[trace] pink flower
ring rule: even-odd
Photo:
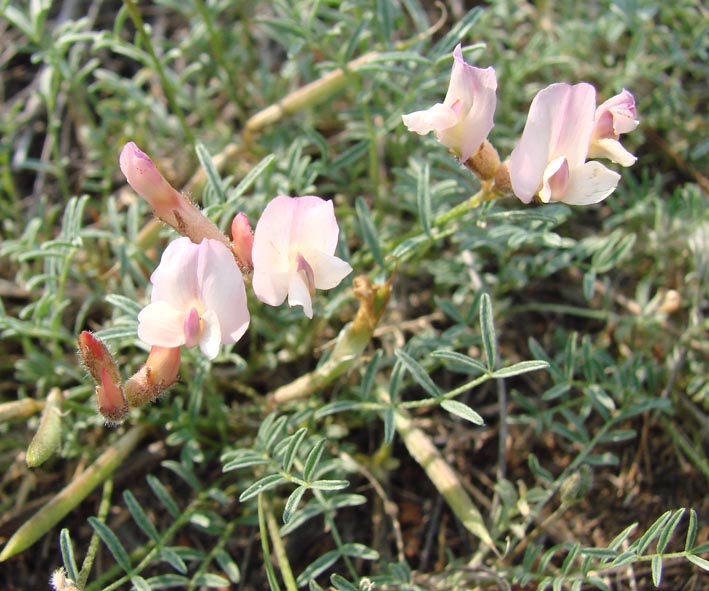
[[[638,125],[637,114],[634,97],[631,93],[624,89],[621,93],[607,100],[596,109],[594,126],[588,156],[607,158],[625,167],[633,165],[637,158],[623,147],[618,140],[620,135],[634,130]]]
[[[467,161],[478,149],[488,135],[493,126],[493,118],[496,105],[496,93],[497,83],[494,69],[490,67],[482,69],[471,66],[464,61],[460,43],[453,52],[454,62],[449,87],[443,103],[438,103],[426,110],[402,116],[403,121],[409,130],[422,135],[434,131],[440,143],[453,150],[463,161]]]
[[[173,348],[183,345],[190,347],[197,345],[208,358],[213,359],[218,354],[220,343],[229,344],[238,341],[247,329],[250,319],[246,303],[246,295],[242,276],[230,250],[218,240],[204,239],[198,245],[185,238],[179,238],[169,244],[162,256],[160,264],[151,276],[153,287],[151,301],[139,314],[138,336],[145,342],[153,346]]]
[[[563,83],[553,84],[539,92],[532,101],[527,121],[521,138],[510,156],[510,175],[513,191],[522,202],[528,203],[537,195],[542,202],[558,201],[581,205],[596,203],[603,200],[615,190],[621,176],[595,161],[586,162],[592,132],[594,128],[595,90],[590,84],[582,83],[573,86]]]
[[[334,255],[338,239],[339,231],[332,203],[315,196],[294,197],[278,196],[267,205],[256,226],[252,254],[254,266],[253,287],[258,298],[269,305],[278,306],[288,297],[289,306],[301,305],[307,318],[313,317],[312,298],[316,289],[332,289],[353,270],[350,265]]]

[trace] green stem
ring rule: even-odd
[[[265,519],[264,502],[263,494],[258,494],[257,500],[259,529],[264,563],[269,584],[271,591],[281,591],[280,586],[276,577],[270,558],[271,555],[268,541],[269,537]]]
[[[444,212],[436,217],[433,222],[433,226],[440,227],[470,211],[477,208],[485,202],[495,198],[496,194],[491,192],[486,188],[482,188],[478,192],[462,203]]]
[[[336,546],[340,550],[340,554],[350,574],[355,581],[359,581],[359,576],[357,571],[349,556],[342,552],[344,544],[335,520],[331,511],[324,511],[323,516],[326,523],[327,529],[330,533]],[[329,506],[321,490],[316,489],[310,489],[318,502],[323,508]],[[303,464],[297,457],[294,462],[297,469],[302,472],[305,469]],[[308,483],[303,482],[303,484],[308,485]]]
[[[191,145],[195,145],[195,140],[184,114],[177,101],[174,89],[166,74],[161,62],[156,53],[149,35],[146,30],[141,14],[133,0],[123,0],[124,4],[153,63],[153,66],[160,79],[163,91],[171,108],[178,118],[184,133],[185,137]]]
[[[96,531],[94,531],[84,560],[80,571],[77,583],[80,589],[84,588],[87,582],[100,543],[100,539]],[[113,479],[110,478],[104,482],[102,496],[97,516],[99,521],[105,523],[110,507],[110,501],[113,489]]]
[[[263,499],[263,503],[269,534],[278,563],[284,583],[288,591],[298,591],[296,580],[293,574],[288,557],[279,532],[279,526],[267,499]],[[260,498],[264,495],[259,495],[259,500]]]

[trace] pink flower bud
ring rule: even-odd
[[[175,189],[164,179],[151,159],[132,142],[128,142],[122,149],[119,159],[120,168],[132,188],[142,197],[146,200],[153,209],[155,216],[172,227],[179,233],[198,245],[205,237],[222,242],[227,248],[231,248],[231,244],[225,235],[190,200]]]
[[[252,253],[254,238],[248,218],[244,213],[238,213],[235,217],[232,223],[231,228],[233,244],[233,249],[237,258],[240,262],[243,270],[248,271],[253,269]]]
[[[132,142],[128,142],[122,149],[119,159],[120,168],[132,188],[144,199],[149,203],[157,216],[173,226],[171,220],[175,220],[174,210],[180,211],[184,206],[184,197],[165,180],[151,159]]]
[[[116,384],[120,384],[120,374],[114,359],[104,343],[89,331],[82,331],[79,336],[78,341],[78,354],[84,366],[97,384],[101,384],[103,377],[103,371],[106,371],[108,380]]]
[[[100,384],[96,386],[96,391],[97,407],[100,414],[111,424],[118,424],[122,422],[128,414],[129,408],[124,393],[120,384],[112,380],[106,368],[102,368]]]
[[[109,423],[121,423],[127,415],[129,408],[122,389],[119,370],[113,357],[103,342],[98,339],[91,333],[83,330],[78,339],[78,353],[85,367],[97,384],[95,391],[98,411]]]

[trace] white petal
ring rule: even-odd
[[[297,207],[294,199],[287,196],[278,196],[271,201],[264,210],[255,228],[252,256],[254,266],[253,283],[253,289],[259,299],[269,305],[278,306],[285,300],[288,290],[290,267],[290,256],[292,221]]]
[[[248,327],[250,318],[247,306],[245,289],[241,273],[235,262],[232,253],[220,241],[204,239],[200,246],[198,273],[201,290],[201,299],[205,312],[202,316],[204,320],[207,312],[214,313],[218,321],[220,336],[224,344],[236,342],[245,332]]]
[[[199,345],[202,352],[208,359],[213,359],[218,355],[221,342],[222,342],[222,336],[220,328],[220,320],[215,312],[210,310],[202,315],[204,326],[201,339]]]
[[[291,252],[299,252],[304,253],[313,250],[320,250],[331,255],[335,251],[339,236],[339,229],[335,215],[332,201],[327,201],[315,196],[304,196],[297,198],[297,206],[292,223],[291,244]]]
[[[338,285],[344,278],[352,272],[352,268],[348,263],[337,257],[320,251],[309,251],[306,257],[313,270],[315,281],[315,287],[318,289],[332,289]]]
[[[159,301],[148,305],[138,314],[138,337],[143,341],[151,346],[178,347],[185,344],[184,325],[185,312],[177,309],[165,302]]]
[[[297,272],[293,272],[290,276],[288,295],[288,303],[291,307],[299,305],[303,307],[303,310],[306,317],[313,318],[312,300],[309,292],[308,287],[301,274]]]
[[[634,155],[624,148],[620,142],[611,138],[603,138],[596,141],[590,145],[588,156],[594,158],[606,158],[625,167],[633,166],[637,159]]]
[[[614,191],[620,179],[620,175],[595,161],[591,161],[571,171],[566,193],[560,200],[568,204],[585,205],[597,203],[603,200]]]
[[[569,180],[569,170],[568,163],[565,157],[562,156],[549,163],[544,173],[543,178],[542,188],[539,192],[539,197],[542,202],[547,203],[551,201],[559,201],[558,196],[565,194]]]
[[[414,112],[406,115],[402,115],[402,119],[409,131],[424,135],[434,130],[441,131],[454,126],[458,123],[458,117],[453,109],[439,102],[428,109]]]
[[[252,285],[254,292],[260,301],[272,306],[279,306],[284,302],[288,294],[289,273],[285,272],[270,272],[262,267],[257,274],[255,267],[252,281]]]
[[[595,118],[595,88],[586,82],[571,86],[567,85],[561,85],[561,91],[557,91],[553,101],[546,105],[552,110],[552,130],[550,140],[550,154],[551,160],[561,155],[565,156],[571,169],[578,167],[585,162]]]
[[[151,302],[164,301],[170,303],[175,309],[186,310],[197,302],[199,298],[199,287],[197,277],[197,265],[199,249],[199,245],[192,243],[189,238],[183,237],[169,243],[162,255],[160,263],[151,276],[152,287]]]

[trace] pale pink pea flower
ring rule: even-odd
[[[292,197],[286,196],[276,196],[265,208],[255,228],[252,255],[254,267],[253,288],[258,298],[265,303],[274,306],[282,304],[287,296],[289,306],[302,306],[305,315],[309,318],[313,317],[312,298],[316,289],[333,289],[353,270],[348,263],[334,256],[339,234],[339,230],[332,203],[315,196]]]
[[[537,195],[542,202],[560,201],[571,204],[584,205],[600,202],[614,191],[621,176],[595,161],[586,162],[595,119],[596,95],[594,87],[586,83],[571,85],[564,83],[556,83],[540,91],[533,99],[522,135],[510,157],[510,178],[514,193],[523,203],[528,203]]]
[[[423,135],[433,131],[439,142],[452,150],[465,162],[476,152],[487,137],[494,124],[493,120],[496,104],[496,94],[497,82],[494,69],[490,67],[483,69],[471,66],[464,61],[460,43],[453,52],[454,61],[448,90],[443,103],[438,103],[426,110],[418,111],[402,116],[403,122],[410,131]]]
[[[633,165],[637,159],[634,155],[624,148],[619,141],[619,135],[633,131],[638,125],[637,113],[634,96],[628,91],[623,88],[622,92],[599,105],[595,113],[595,119],[588,156],[594,158],[606,158],[625,167]]]
[[[183,345],[190,347],[198,345],[206,357],[213,359],[218,355],[220,344],[230,344],[239,340],[245,332],[250,321],[243,278],[230,250],[219,241],[205,238],[197,245],[184,236],[170,243],[162,255],[160,264],[150,277],[153,287],[150,304],[141,311],[138,317],[138,337],[149,345],[174,348]]]

